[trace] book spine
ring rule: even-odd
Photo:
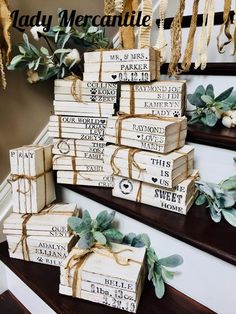
[[[18,213],[20,213],[20,199],[18,190],[19,188],[19,180],[14,181],[16,182],[12,182],[12,188],[13,206],[13,212]],[[10,156],[10,160],[11,174],[19,175],[19,168],[18,155],[17,150],[11,150],[9,154]]]

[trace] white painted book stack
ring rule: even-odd
[[[40,263],[56,266],[60,266],[67,256],[78,240],[78,238],[73,236],[69,230],[67,224],[68,218],[79,214],[75,204],[54,204],[37,214],[28,214],[22,215],[13,213],[4,221],[3,228],[3,232],[7,238],[9,249],[9,254],[11,258]]]
[[[119,174],[120,176],[152,184],[160,187],[172,189],[192,174],[194,162],[194,147],[187,145],[173,152],[163,155],[157,153],[141,150],[137,150],[123,146],[120,147],[116,145],[109,145],[105,148],[104,157],[104,168],[107,174]]]
[[[160,56],[159,51],[153,48],[142,48],[144,49],[120,50],[115,50],[88,52],[84,54],[85,61],[84,72],[84,81],[117,82],[148,82],[160,79]]]
[[[115,106],[117,103],[117,84],[112,83],[88,82],[77,79],[71,78],[73,79],[61,79],[55,80],[55,90],[54,111],[56,115],[84,116],[93,116],[108,117],[114,115],[115,111]]]
[[[151,114],[160,116],[165,117],[179,117],[184,116],[186,108],[186,81],[169,81],[161,81],[149,83],[141,84],[125,84],[121,86],[120,112],[127,114]]]
[[[145,182],[130,179],[119,176],[114,176],[114,188],[112,192],[113,196],[149,205],[167,210],[173,212],[180,214],[186,215],[193,204],[195,200],[196,194],[195,180],[200,176],[197,170],[194,170],[191,176],[177,185],[174,189],[167,189],[162,187],[158,187],[153,184],[143,183]]]
[[[105,146],[104,135],[108,117],[114,115],[115,111],[115,106],[118,100],[118,89],[117,84],[112,83],[90,82],[86,82],[71,78],[73,79],[55,80],[55,98],[54,105],[56,114],[50,117],[49,128],[49,136],[53,138],[54,145],[53,152],[54,156],[53,161],[53,170],[57,170],[57,182],[65,184],[83,185],[101,187],[113,187],[113,178],[105,174],[103,168],[103,150]]]
[[[37,213],[56,199],[52,168],[52,145],[48,145],[46,146],[26,146],[19,148],[10,150],[10,154],[11,176],[10,180],[12,185],[13,203],[13,212],[22,214],[29,213]]]
[[[130,312],[135,313],[137,309],[143,288],[146,273],[145,266],[145,258],[146,248],[135,248],[124,245],[116,244],[111,244],[111,249],[113,253],[105,248],[94,249],[94,251],[86,256],[83,263],[77,258],[84,252],[77,248],[73,249],[61,267],[60,287],[59,292],[65,295],[72,296]]]
[[[124,118],[122,115],[118,117],[109,117],[105,135],[105,141],[110,143],[147,150],[160,153],[168,153],[184,146],[187,134],[187,120],[185,117],[179,118],[164,118],[156,116],[142,116],[142,115],[134,117],[128,115]]]

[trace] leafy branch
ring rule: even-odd
[[[205,89],[202,85],[198,86],[194,93],[187,96],[188,101],[197,108],[193,110],[190,122],[190,124],[201,123],[210,127],[214,127],[219,119],[223,118],[229,114],[232,111],[236,110],[236,93],[233,89],[233,86],[223,92],[216,97],[215,95],[214,88],[210,83]]]
[[[235,176],[223,181],[219,184],[208,183],[206,182],[200,181],[196,183],[199,193],[199,195],[196,201],[196,205],[200,205],[207,204],[207,206],[210,210],[211,217],[214,222],[218,223],[222,220],[222,216],[230,224],[234,227],[236,227],[236,211],[235,207],[236,199],[236,176]]]
[[[88,211],[84,211],[82,217],[83,218],[73,217],[69,218],[68,223],[69,227],[77,234],[81,237],[77,244],[80,249],[87,249],[91,247],[96,243],[109,246],[113,242],[128,245],[134,247],[142,247],[146,246],[147,250],[146,258],[146,262],[148,270],[148,279],[153,282],[155,289],[156,296],[159,298],[163,298],[165,291],[165,282],[170,279],[173,279],[175,273],[167,269],[170,268],[177,267],[183,263],[183,258],[178,255],[174,255],[161,259],[158,258],[154,250],[151,246],[151,242],[147,234],[142,234],[138,235],[131,233],[125,236],[113,226],[115,215],[115,210],[109,213],[106,211],[99,213],[95,220],[92,219]]]

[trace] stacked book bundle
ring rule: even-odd
[[[104,167],[107,173],[114,175],[114,188],[112,192],[114,196],[150,205],[181,214],[186,214],[194,202],[196,195],[195,181],[199,176],[198,171],[193,169],[194,163],[194,148],[185,144],[187,132],[187,120],[185,117],[177,118],[167,118],[149,114],[127,114],[116,117],[109,117],[107,126],[105,140],[116,145],[109,145],[105,148]]]
[[[48,145],[46,146],[26,146],[19,148],[10,150],[10,158],[11,174],[10,181],[12,186],[13,202],[13,211],[16,213],[37,213],[56,199],[52,168],[52,145]]]
[[[146,248],[135,248],[124,245],[112,243],[111,250],[104,247],[96,248],[89,252],[85,255],[84,251],[77,248],[73,249],[61,267],[60,286],[59,292],[62,294],[91,301],[130,312],[135,313],[137,309],[143,288],[146,274],[145,265],[145,258]]]
[[[103,170],[103,150],[105,146],[104,135],[108,117],[115,113],[115,107],[118,97],[118,89],[117,85],[113,83],[85,82],[71,78],[73,79],[55,80],[55,98],[54,105],[56,114],[50,117],[49,128],[49,134],[53,139],[54,145],[53,152],[54,156],[53,161],[53,169],[57,171],[57,182],[66,184],[83,185],[102,187],[113,187],[113,179],[105,174]]]
[[[120,112],[127,114],[149,114],[158,115],[164,117],[180,117],[185,114],[186,104],[186,81],[160,81],[156,82],[141,84],[125,84],[121,86]]]
[[[167,153],[184,146],[187,133],[187,120],[185,117],[179,118],[164,118],[156,116],[146,115],[123,115],[116,117],[109,117],[105,137],[105,141],[111,143],[147,150],[162,153]]]
[[[93,82],[89,81],[85,82],[72,77],[72,79],[61,79],[55,80],[55,86],[54,93],[55,91],[54,110],[56,115],[86,116],[94,116],[109,117],[115,113],[115,109],[117,102],[117,85],[113,83],[107,83]]]
[[[3,233],[6,235],[8,243],[10,257],[23,260],[28,261],[46,264],[54,266],[60,266],[78,240],[77,238],[72,235],[68,228],[67,222],[69,217],[74,216],[78,216],[78,211],[75,204],[54,204],[47,207],[37,214],[26,214],[24,215],[13,213],[4,221],[3,228]]]
[[[115,82],[148,82],[158,80],[160,76],[160,58],[159,51],[153,48],[145,48],[141,49],[123,50],[101,51],[89,52],[84,54],[85,61],[85,65],[84,80],[86,81]]]

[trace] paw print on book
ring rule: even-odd
[[[179,111],[175,111],[174,113],[174,117],[180,117],[180,112]]]
[[[92,95],[96,95],[97,91],[97,89],[95,88],[93,88],[90,90]]]
[[[96,96],[91,96],[91,100],[92,102],[96,102]]]

